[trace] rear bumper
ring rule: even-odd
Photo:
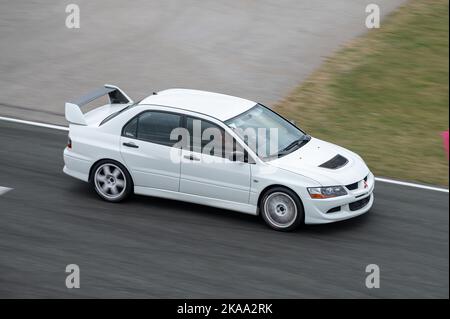
[[[373,175],[371,172],[368,176],[367,184],[367,188],[354,191],[349,191],[348,195],[329,199],[308,199],[304,201],[305,217],[305,224],[318,224],[329,223],[349,219],[363,214],[369,211],[373,205],[374,201],[374,197],[373,193],[375,185],[375,180]]]
[[[89,178],[89,172],[91,165],[91,161],[84,158],[78,156],[66,148],[64,152],[64,165],[63,172],[68,175],[81,180],[88,182]]]

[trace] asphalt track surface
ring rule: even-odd
[[[258,217],[168,200],[137,196],[122,204],[110,204],[103,201],[84,183],[64,175],[62,153],[66,140],[67,132],[0,121],[0,186],[13,189],[0,196],[0,297],[178,297],[182,298],[243,297],[281,298],[324,297],[386,297],[403,298],[408,297],[449,298],[449,194],[445,193],[382,183],[376,185],[376,201],[372,211],[358,218],[330,225],[306,226],[291,234],[269,230]],[[65,266],[74,263],[81,269],[81,288],[68,290],[65,285]],[[367,264],[377,264],[381,271],[381,288],[368,290],[365,285]]]
[[[262,0],[258,1],[198,0],[136,0],[132,1],[110,0],[80,0],[69,2],[54,0],[32,1],[0,1],[0,115],[56,124],[66,125],[63,115],[64,103],[106,83],[118,85],[137,101],[155,91],[175,87],[199,89],[234,95],[271,105],[285,96],[321,64],[332,52],[358,35],[367,32],[365,7],[371,1],[351,0]],[[70,2],[80,6],[80,29],[68,29],[65,25],[66,16],[65,9]],[[377,0],[383,18],[405,0]]]

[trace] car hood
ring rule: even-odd
[[[315,180],[323,186],[342,185],[346,185],[354,183],[361,180],[369,174],[369,169],[360,156],[342,147],[312,137],[311,140],[302,147],[291,153],[280,158],[267,162],[267,164],[299,174]],[[344,157],[348,162],[344,165],[335,169],[321,167],[319,166],[330,160],[338,155]]]

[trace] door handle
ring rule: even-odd
[[[200,161],[200,159],[196,157],[192,154],[188,155],[185,155],[184,158],[192,161]]]
[[[129,143],[125,142],[124,144],[123,142],[123,146],[134,148],[139,148],[139,146],[131,142]]]

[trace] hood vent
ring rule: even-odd
[[[319,166],[319,167],[331,169],[336,169],[340,168],[344,166],[348,163],[348,160],[344,157],[338,154],[339,155],[337,155],[328,161],[320,165]]]

